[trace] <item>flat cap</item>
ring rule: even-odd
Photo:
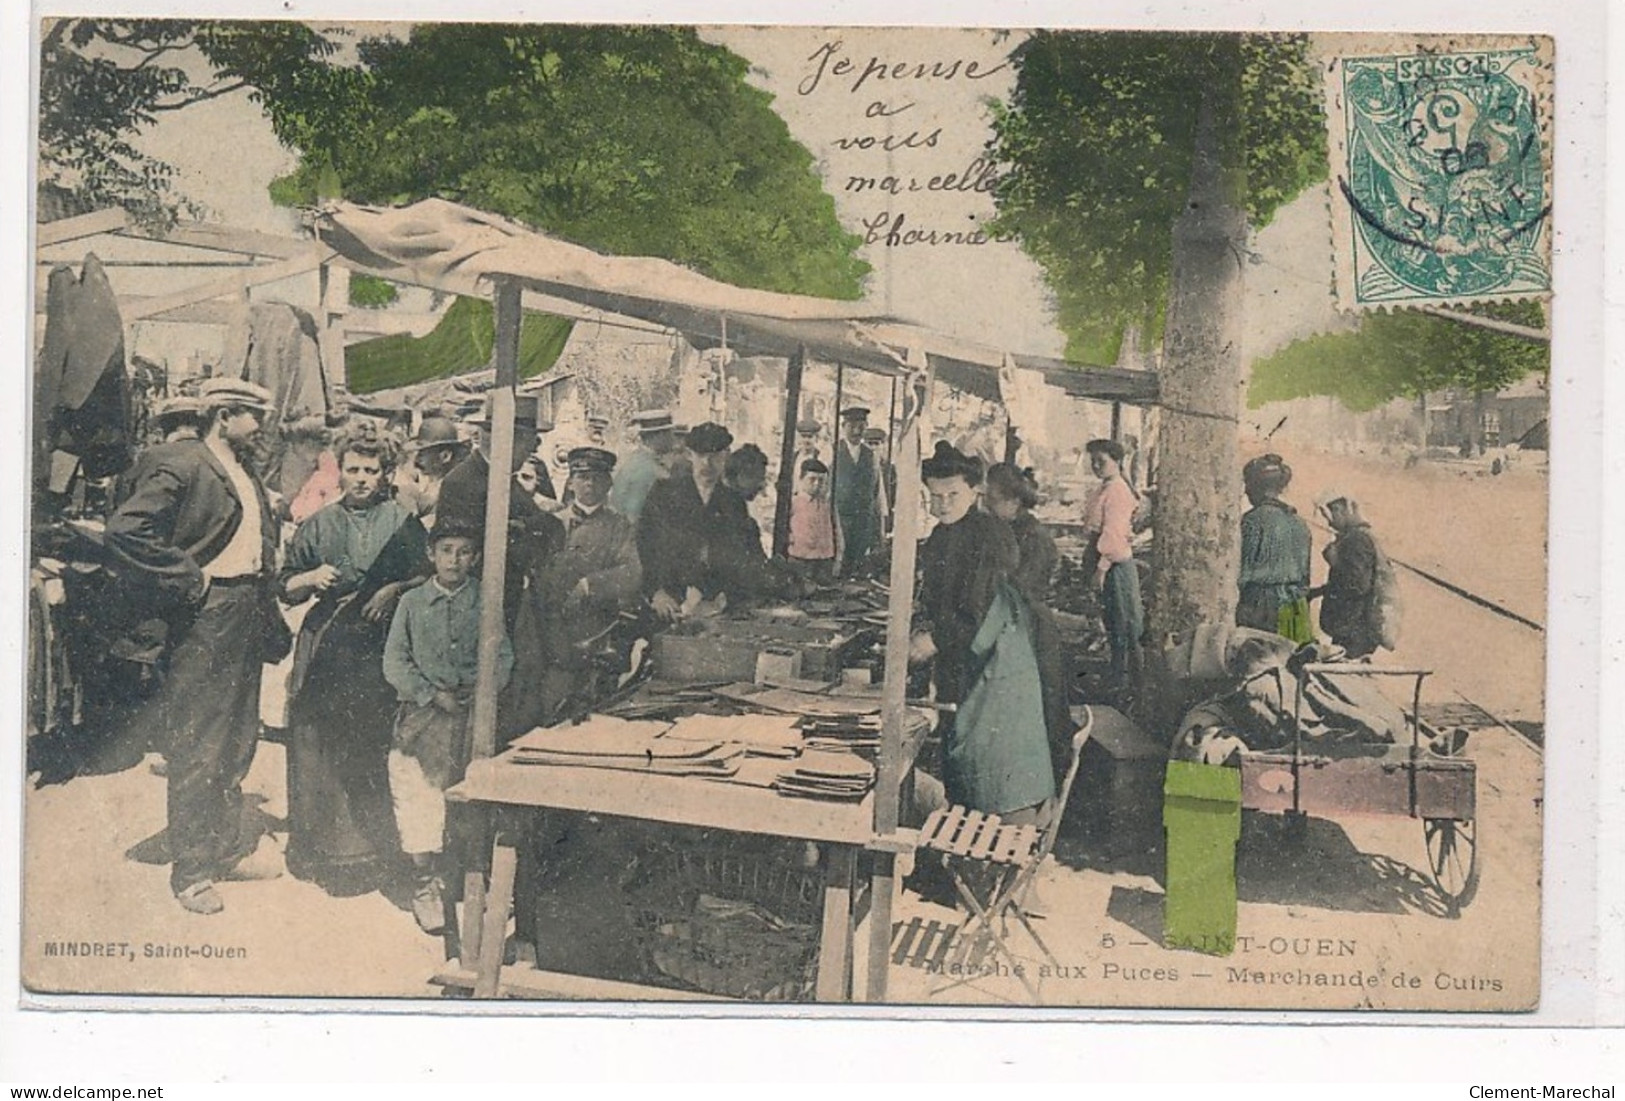
[[[818,421],[809,418],[798,421],[795,427],[797,433],[804,435],[816,435],[820,430],[821,426]]]
[[[264,387],[246,380],[216,377],[204,380],[199,388],[199,398],[204,408],[236,407],[253,409],[263,412],[269,412],[272,404],[272,393]]]
[[[854,419],[863,421],[867,421],[871,411],[868,407],[855,405],[849,406],[843,410],[840,415],[843,420],[847,420]]]
[[[197,396],[179,395],[158,400],[152,408],[152,417],[159,421],[180,416],[200,416],[204,409],[203,402]]]

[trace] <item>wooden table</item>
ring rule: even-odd
[[[516,763],[509,753],[471,763],[465,780],[447,792],[448,800],[491,806],[500,814],[537,809],[568,810],[814,842],[823,846],[825,883],[815,995],[818,1001],[852,1001],[856,942],[885,953],[890,938],[862,928],[872,890],[890,890],[889,857],[899,846],[874,838],[874,791],[858,803],[785,796],[771,789],[710,778],[660,775],[608,768]],[[462,970],[440,977],[448,985],[471,988],[477,998],[502,994],[603,999],[677,999],[706,997],[663,988],[542,972],[520,981],[502,976],[505,932],[512,905],[517,864],[516,830],[496,828],[488,892],[465,899]],[[857,865],[864,851],[873,848],[882,855],[887,874],[874,876],[870,892],[858,891]],[[884,999],[884,979],[877,984],[871,967],[867,1001]]]

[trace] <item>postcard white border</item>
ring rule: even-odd
[[[1187,28],[1539,32],[1557,37],[1556,241],[1552,472],[1542,1007],[1537,1014],[1500,1017],[1062,1010],[1006,1015],[982,1011],[851,1009],[809,1022],[790,1012],[720,1022],[676,1018],[635,1006],[596,1010],[594,1016],[506,1017],[424,1015],[419,1004],[315,1001],[130,1000],[142,1013],[16,1010],[22,738],[13,742],[0,797],[0,987],[0,1081],[396,1079],[533,1076],[664,1067],[687,1074],[752,1072],[783,1080],[811,1074],[957,1077],[1012,1059],[1107,1075],[1260,1073],[1262,1052],[1274,1071],[1305,1077],[1479,1078],[1494,1063],[1514,1072],[1535,1037],[1520,1030],[1619,1022],[1625,1007],[1621,795],[1625,749],[1599,720],[1625,704],[1619,673],[1625,653],[1620,584],[1602,562],[1625,561],[1625,436],[1617,409],[1605,434],[1604,402],[1621,397],[1618,320],[1604,343],[1604,224],[1617,244],[1625,201],[1605,180],[1605,50],[1611,29],[1618,66],[1620,28],[1607,28],[1602,0],[1556,5],[1536,0],[1361,0],[1359,4],[1273,0],[1240,5],[1198,0],[1148,16],[1144,2],[936,3],[634,2],[532,4],[494,0],[359,0],[80,1],[36,10],[8,4],[0,22],[0,138],[8,155],[3,181],[4,311],[8,370],[0,374],[0,404],[21,428],[26,401],[28,224],[18,213],[30,209],[31,20],[54,9],[126,15],[346,19],[579,19],[704,23],[901,24],[1141,27],[1173,20]],[[0,649],[9,665],[0,687],[6,725],[21,732],[21,584],[0,587]],[[24,441],[15,430],[1,435],[14,518],[22,516]],[[20,575],[25,556],[19,521],[0,525],[0,558]],[[1075,1027],[1078,1020],[1224,1023],[1218,1028]],[[1348,1024],[1306,1045],[1268,1025]],[[1469,1022],[1512,1026],[1477,1044],[1458,1027]],[[1625,271],[1615,250],[1610,271],[1615,302],[1625,290]],[[510,1054],[482,1071],[475,1057],[494,1048]],[[1011,1028],[971,1022],[995,1018],[1046,1022]]]

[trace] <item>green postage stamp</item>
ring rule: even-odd
[[[1390,49],[1340,56],[1326,69],[1332,210],[1337,297],[1343,309],[1523,298],[1547,294],[1551,284],[1551,40],[1537,38],[1460,41],[1421,37],[1393,42]]]

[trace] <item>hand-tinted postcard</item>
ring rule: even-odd
[[[31,993],[1090,1007],[1520,1011],[1539,1001],[1554,46],[1544,37],[865,28],[236,22],[57,17],[39,25],[22,976]]]

